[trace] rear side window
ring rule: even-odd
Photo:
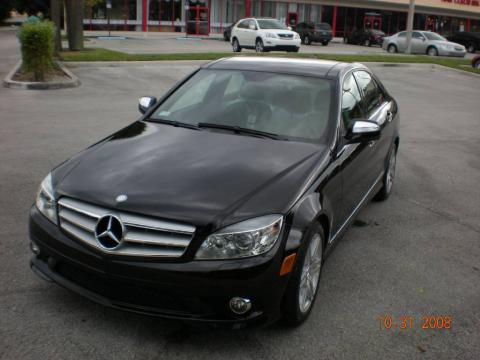
[[[362,92],[364,97],[365,106],[364,106],[366,113],[368,117],[385,101],[385,97],[383,92],[369,73],[365,71],[355,71],[354,75],[357,81],[358,85]]]
[[[402,38],[406,37],[406,32],[402,32],[398,34],[399,39],[400,38]]]
[[[342,97],[342,117],[346,130],[350,127],[354,119],[363,118],[362,105],[362,101],[361,94],[358,87],[353,74],[349,74],[345,79],[343,84]]]
[[[248,20],[243,20],[238,23],[237,27],[240,28],[248,28],[248,26],[249,20],[247,19]]]

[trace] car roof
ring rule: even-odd
[[[235,70],[245,70],[280,73],[334,79],[341,73],[352,67],[360,65],[327,60],[307,59],[271,57],[240,56],[220,59],[206,64],[201,68]]]

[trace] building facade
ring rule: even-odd
[[[191,35],[207,35],[213,33],[222,33],[224,29],[237,20],[248,16],[276,18],[288,25],[294,25],[301,21],[326,22],[332,26],[335,36],[343,36],[353,29],[367,27],[379,29],[390,35],[406,28],[407,15],[409,0],[342,0],[338,1],[320,0],[281,1],[267,0],[86,0],[86,7],[84,24],[86,30],[110,30],[148,31],[152,32],[163,31],[185,32]],[[434,31],[446,35],[460,31],[480,31],[480,0],[416,0],[416,11],[414,21],[414,28]]]

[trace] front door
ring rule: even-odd
[[[190,6],[187,12],[187,34],[196,35],[208,35],[210,30],[209,17],[210,15],[208,7],[203,7],[196,5],[198,6]]]

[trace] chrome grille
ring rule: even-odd
[[[287,39],[291,39],[293,38],[293,34],[279,34],[277,35],[281,38]]]
[[[59,211],[60,227],[66,232],[81,241],[93,247],[112,254],[138,256],[180,257],[189,245],[195,231],[195,226],[160,219],[113,210],[94,205],[70,198],[63,197],[58,201]],[[99,219],[106,215],[116,215],[122,222],[125,229],[121,245],[112,250],[105,249],[97,241],[95,235],[95,228]]]

